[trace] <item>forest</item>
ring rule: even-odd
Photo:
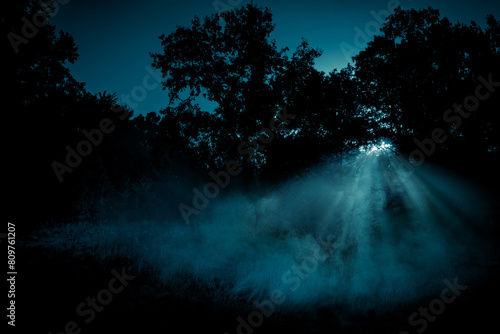
[[[11,190],[12,208],[27,202],[32,203],[40,221],[49,218],[66,219],[82,212],[83,205],[91,212],[99,204],[94,202],[110,193],[132,192],[161,175],[176,174],[175,170],[185,168],[202,177],[235,159],[243,169],[238,182],[251,184],[256,181],[275,183],[299,173],[328,155],[346,153],[353,149],[384,138],[400,151],[411,155],[418,165],[426,161],[436,162],[476,178],[489,174],[480,171],[485,168],[493,172],[498,162],[498,120],[496,116],[499,96],[499,23],[492,15],[487,18],[487,26],[483,28],[475,24],[453,24],[435,9],[403,10],[389,16],[380,32],[353,60],[353,65],[327,73],[315,71],[313,64],[321,52],[305,40],[291,52],[287,48],[280,51],[269,37],[274,28],[270,10],[252,5],[223,14],[224,23],[216,16],[193,19],[192,24],[160,37],[164,52],[152,55],[152,65],[164,75],[162,84],[169,97],[164,109],[137,116],[125,106],[120,106],[114,93],[91,94],[71,76],[65,64],[78,61],[78,48],[70,35],[49,24],[39,27],[35,38],[24,44],[22,25],[17,19],[39,10],[49,10],[32,1],[18,1],[7,4],[10,13],[1,23],[3,34],[17,34],[3,41],[3,67],[4,93],[10,102],[5,117],[11,144],[7,150],[11,179],[30,185],[29,190],[16,184]],[[259,134],[284,108],[296,117],[284,128],[271,134]],[[195,100],[201,96],[218,105],[213,111],[202,110]],[[77,158],[76,146],[87,138],[95,143],[80,148],[88,156]],[[24,209],[10,210],[11,215],[22,217]],[[271,144],[264,146],[257,136],[264,136]],[[248,158],[239,154],[245,149],[251,153]],[[245,140],[255,145],[243,148]],[[15,45],[20,53],[12,52]]]
[[[266,324],[257,330],[321,333],[355,328],[359,332],[400,330],[411,314],[444,287],[465,278],[480,277],[479,300],[455,306],[455,318],[463,318],[473,309],[486,318],[489,314],[476,307],[484,303],[498,275],[498,200],[500,73],[500,21],[488,14],[485,27],[474,23],[453,23],[436,9],[397,9],[386,18],[380,32],[343,68],[324,73],[313,66],[323,52],[305,39],[298,45],[279,49],[271,36],[275,28],[271,9],[250,3],[230,11],[192,19],[191,23],[159,36],[162,52],[151,53],[150,83],[157,79],[167,94],[163,109],[141,114],[124,104],[112,90],[94,94],[72,76],[67,66],[78,61],[78,48],[72,36],[46,21],[54,3],[26,0],[5,2],[1,21],[3,98],[6,135],[6,221],[17,222],[17,230],[31,276],[50,268],[57,280],[42,276],[35,285],[25,281],[24,292],[45,300],[63,314],[57,322],[35,305],[29,306],[43,330],[54,331],[73,316],[75,307],[87,295],[95,294],[108,277],[136,277],[122,293],[145,299],[134,306],[120,296],[107,317],[98,314],[90,333],[100,328],[128,329],[126,322],[115,322],[125,313],[149,330],[165,311],[173,322],[178,315],[189,329],[239,332],[251,333],[252,318],[237,317],[258,308],[266,317]],[[74,286],[68,276],[85,286],[83,295],[48,295],[43,286]],[[285,296],[271,292],[274,283],[292,294]],[[314,267],[305,274],[292,264]],[[202,101],[209,101],[214,110],[205,110]],[[433,326],[442,333],[446,322]],[[330,294],[337,297],[332,307]],[[93,277],[104,276],[98,284]]]

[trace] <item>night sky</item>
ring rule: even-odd
[[[141,84],[146,72],[145,67],[152,64],[149,52],[160,52],[159,35],[172,33],[177,25],[188,26],[195,15],[202,16],[218,13],[213,0],[191,0],[187,1],[175,0],[109,0],[105,1],[89,0],[73,0],[61,6],[60,11],[50,21],[59,28],[70,33],[79,49],[79,59],[74,65],[70,65],[73,75],[77,80],[85,82],[88,90],[93,93],[106,91],[109,93],[116,92],[122,103],[126,103],[123,94],[129,94],[134,87]],[[342,50],[340,45],[349,45],[358,50],[364,48],[362,37],[355,41],[357,28],[363,31],[376,21],[371,12],[380,13],[389,7],[393,7],[399,1],[375,0],[366,1],[288,0],[257,0],[256,4],[271,8],[276,26],[273,37],[279,47],[289,47],[292,53],[304,37],[312,46],[323,50],[323,55],[316,61],[316,68],[327,73],[345,67],[349,61]],[[489,0],[466,1],[426,0],[400,0],[400,4],[403,9],[432,7],[440,10],[442,16],[446,16],[453,22],[461,22],[468,23],[472,20],[484,27],[486,14],[500,15],[500,2]],[[147,97],[136,105],[132,105],[136,115],[160,110],[167,105],[166,93],[159,86],[148,93]],[[212,105],[200,101],[202,108],[209,111]],[[234,0],[241,6],[249,0]]]

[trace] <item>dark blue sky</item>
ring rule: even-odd
[[[173,32],[177,25],[189,25],[194,15],[203,16],[218,12],[212,0],[71,0],[65,5],[61,5],[58,13],[50,20],[57,28],[68,32],[73,36],[78,47],[80,56],[76,64],[70,66],[73,74],[77,80],[85,82],[88,90],[93,93],[105,91],[116,92],[119,98],[126,94],[130,95],[134,88],[143,84],[144,77],[148,75],[145,67],[151,64],[151,58],[148,53],[161,51],[159,35]],[[432,7],[440,10],[442,16],[447,16],[453,22],[458,21],[468,23],[473,20],[484,27],[486,14],[494,14],[496,18],[500,19],[500,1],[496,0],[370,0],[353,0],[349,1],[325,0],[256,0],[256,4],[271,8],[276,26],[274,37],[279,47],[289,46],[292,51],[301,41],[302,37],[306,38],[311,46],[323,49],[323,54],[316,63],[316,68],[327,72],[347,66],[348,59],[341,47],[350,47],[357,51],[361,46],[362,38],[355,39],[358,29],[362,31],[377,24],[372,12],[378,13],[399,3],[403,9]],[[136,114],[160,110],[167,105],[166,93],[159,86],[149,91],[141,102],[130,98]],[[234,8],[230,3],[244,5],[249,0],[217,0],[222,3]],[[201,104],[203,108],[210,109],[209,104]],[[154,86],[154,81],[149,81],[150,87]]]

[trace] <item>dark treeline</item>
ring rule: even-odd
[[[410,153],[419,147],[414,142],[432,138],[433,129],[442,129],[447,138],[425,159],[461,169],[472,162],[480,169],[497,164],[499,143],[497,117],[500,95],[498,84],[500,80],[500,23],[490,14],[485,28],[474,24],[453,24],[434,9],[398,11],[388,17],[380,33],[354,59],[353,65],[330,73],[318,72],[313,65],[322,52],[310,46],[305,40],[293,51],[278,48],[270,36],[274,28],[271,11],[251,5],[222,14],[222,21],[217,15],[193,19],[191,25],[160,37],[164,52],[152,55],[152,64],[164,74],[163,86],[170,95],[163,110],[125,119],[120,118],[127,110],[118,106],[117,96],[105,92],[94,95],[72,77],[66,65],[78,59],[77,47],[69,34],[57,31],[50,23],[38,25],[33,37],[27,38],[24,17],[31,19],[36,12],[51,11],[36,1],[23,0],[5,2],[1,22],[2,36],[2,73],[4,101],[4,123],[8,133],[6,157],[10,218],[18,220],[28,214],[35,214],[38,220],[63,219],[85,212],[92,216],[92,209],[111,192],[132,197],[138,187],[165,175],[173,175],[179,171],[207,178],[207,171],[222,169],[230,160],[238,160],[244,168],[239,182],[270,181],[293,175],[328,155],[344,153],[382,137],[393,142],[400,151]],[[67,145],[75,149],[78,143],[87,138],[83,132],[98,128],[101,121],[108,118],[114,127],[71,172],[58,166],[64,182],[59,182],[53,161],[66,165]],[[475,95],[481,76],[492,84],[479,90],[482,98],[476,111],[474,98],[466,101],[469,105],[456,109],[453,104],[463,104],[466,97]],[[204,111],[195,101],[201,97],[216,103],[215,111]],[[297,115],[286,124],[275,115],[279,112]],[[259,135],[273,121],[281,130]]]

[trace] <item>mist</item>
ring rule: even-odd
[[[353,310],[384,310],[442,290],[444,279],[451,280],[457,276],[462,283],[478,282],[495,259],[492,236],[494,203],[484,189],[459,175],[427,163],[415,168],[387,144],[362,148],[341,157],[332,156],[305,172],[274,187],[265,187],[258,190],[242,190],[236,185],[224,190],[187,226],[177,208],[178,203],[200,179],[187,175],[168,178],[153,188],[144,186],[122,204],[113,196],[101,200],[101,218],[97,221],[76,221],[59,227],[48,227],[37,235],[37,244],[70,252],[76,256],[89,255],[103,258],[115,256],[136,258],[138,268],[149,266],[154,269],[159,286],[168,287],[169,293],[188,298],[192,297],[193,282],[204,288],[195,295],[215,304],[238,307],[268,298],[273,291],[280,290],[285,297],[281,310],[311,309],[327,305],[343,305]]]

